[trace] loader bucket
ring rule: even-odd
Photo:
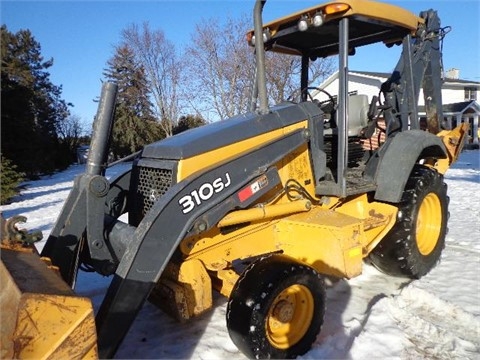
[[[89,299],[76,296],[70,287],[63,281],[58,273],[47,266],[46,261],[41,259],[33,246],[29,247],[9,247],[2,244],[1,249],[0,276],[1,291],[0,296],[1,320],[0,358],[5,359],[93,359],[98,358],[94,317],[92,305]]]

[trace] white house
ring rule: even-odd
[[[479,144],[479,127],[480,107],[479,103],[480,95],[480,82],[462,80],[457,77],[459,73],[457,69],[452,69],[447,72],[442,88],[443,113],[445,118],[453,128],[458,124],[467,121],[470,125],[468,142],[475,144]],[[374,95],[379,96],[380,87],[389,77],[390,73],[384,73],[357,71],[349,71],[348,88],[350,94],[367,94],[370,102]],[[338,70],[323,82],[319,87],[325,90],[334,96],[338,94]],[[425,115],[423,91],[421,89],[419,99],[419,112],[420,116]],[[327,99],[326,95],[320,92],[314,96],[321,101]]]

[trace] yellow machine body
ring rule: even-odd
[[[211,308],[211,286],[228,298],[240,272],[234,270],[234,261],[240,259],[251,259],[268,253],[281,253],[312,267],[320,273],[338,277],[351,278],[361,274],[363,261],[395,224],[398,210],[397,206],[371,200],[366,193],[342,199],[334,196],[324,196],[319,204],[315,204],[304,198],[292,201],[285,195],[277,196],[266,194],[260,205],[249,209],[233,211],[220,220],[217,226],[200,235],[185,238],[180,244],[181,260],[171,261],[150,298],[155,303],[178,319],[185,320]],[[192,158],[180,160],[177,182],[205,167],[213,167],[230,155],[235,158],[255,145],[260,146],[288,133],[307,126],[306,121],[279,131],[272,132]],[[282,184],[294,178],[314,197],[313,177],[307,146],[303,146],[285,157],[277,166]],[[446,146],[449,156],[429,165],[443,173],[456,159],[468,125],[462,124],[455,129],[439,133]],[[193,261],[196,271],[177,271]],[[206,281],[207,273],[212,279],[212,283]]]

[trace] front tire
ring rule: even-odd
[[[320,331],[323,322],[325,310],[325,288],[323,280],[317,272],[309,266],[297,263],[286,257],[279,255],[273,255],[259,259],[247,267],[233,288],[227,307],[227,326],[231,339],[244,354],[250,358],[294,358],[308,351]]]
[[[370,254],[370,259],[374,266],[387,274],[417,279],[427,274],[438,262],[445,244],[445,238],[447,230],[448,206],[447,186],[443,180],[443,176],[434,170],[423,165],[415,165],[407,182],[398,211],[397,222],[389,233]]]

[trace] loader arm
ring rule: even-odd
[[[205,222],[210,217],[206,214],[212,211],[221,211],[218,215],[212,217],[218,219],[238,205],[238,192],[253,179],[267,172],[268,169],[292,151],[299,147],[307,141],[303,130],[297,130],[284,137],[219,166],[191,176],[171,187],[167,193],[158,200],[136,228],[124,226],[114,226],[112,231],[133,231],[130,242],[119,265],[97,316],[98,345],[100,357],[112,357],[128,331],[136,316],[180,242],[191,228],[198,228],[205,231],[217,224]],[[194,207],[185,215],[185,207],[180,206],[182,198],[207,183],[212,183],[217,179],[227,176],[231,183],[208,201]],[[109,233],[109,238],[117,238],[122,235]],[[228,206],[216,207],[222,203]]]

